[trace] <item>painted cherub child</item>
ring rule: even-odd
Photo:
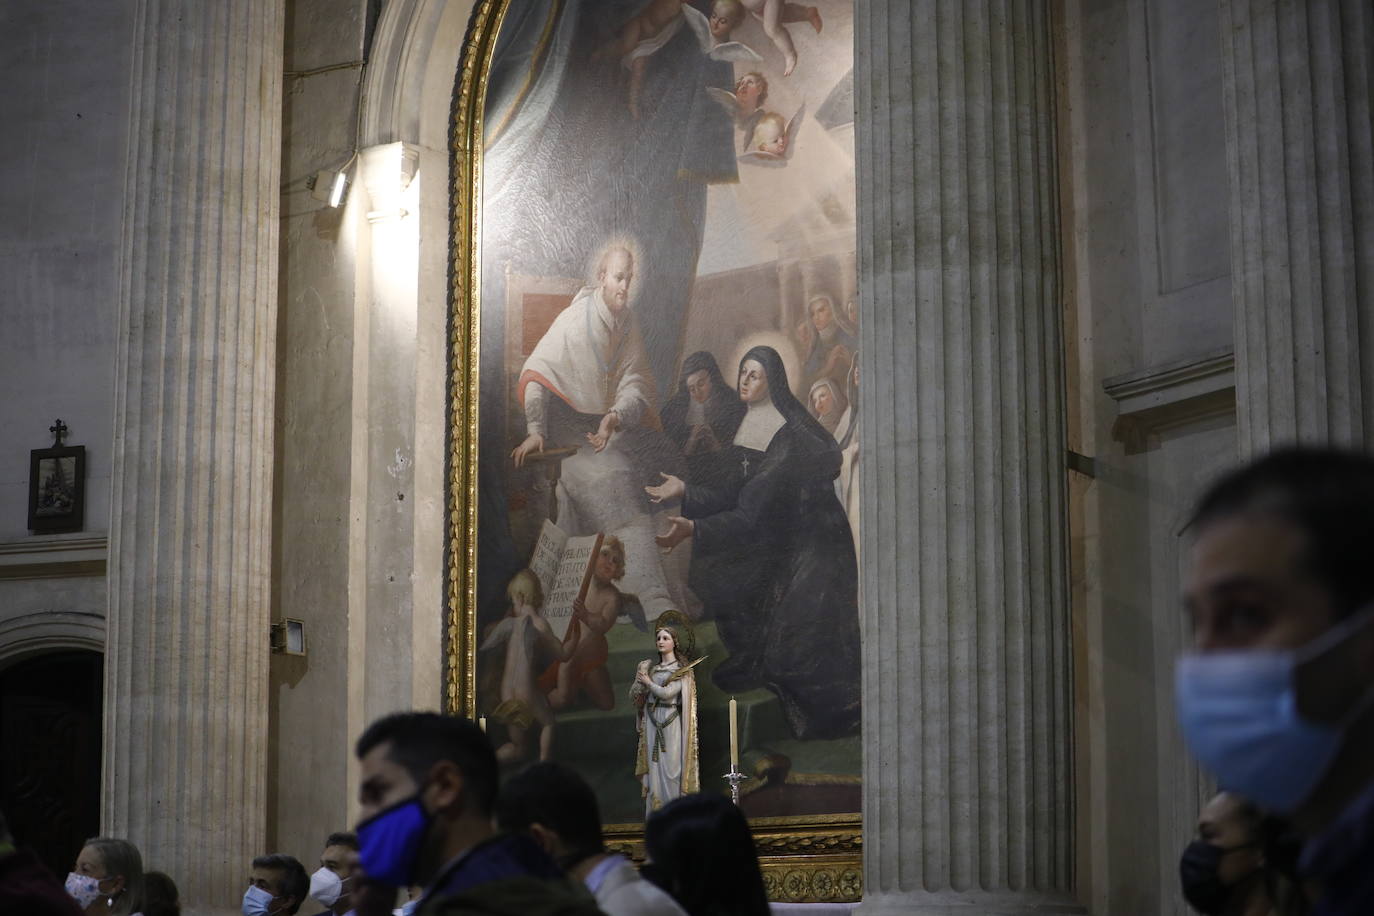
[[[760,117],[754,129],[750,150],[781,156],[786,151],[787,141],[787,124],[781,115],[775,112],[767,112]]]
[[[713,59],[735,63],[757,64],[763,61],[762,57],[750,47],[732,39],[732,33],[745,19],[747,12],[740,0],[713,0],[709,16],[704,15],[690,5],[682,5],[682,16],[697,36],[702,52]]]
[[[682,25],[682,0],[650,0],[641,11],[631,18],[620,28],[615,37],[592,54],[593,62],[615,56],[630,72],[628,107],[633,118],[638,120],[640,95],[648,57],[663,47]]]
[[[707,92],[730,116],[737,130],[743,131],[742,150],[752,149],[754,130],[765,113],[763,106],[768,96],[768,81],[760,71],[748,71],[736,81],[734,93],[715,87],[708,87]]]
[[[526,758],[531,729],[537,729],[540,761],[550,759],[554,734],[554,717],[548,700],[538,684],[537,674],[550,657],[562,660],[566,651],[541,613],[544,598],[539,580],[531,570],[523,569],[512,578],[506,591],[511,604],[509,612],[488,634],[479,651],[493,650],[505,645],[504,662],[498,697],[500,702],[493,712],[493,719],[506,725],[508,740],[496,749],[498,761],[515,762]]]
[[[804,102],[795,115],[786,121],[777,112],[766,112],[759,119],[749,140],[749,146],[738,158],[743,163],[771,167],[784,167],[791,158],[795,148],[795,142],[805,115],[806,107]]]
[[[790,34],[784,23],[805,21],[810,23],[817,33],[821,32],[823,24],[818,8],[780,0],[739,0],[747,10],[760,20],[765,33],[784,57],[784,76],[790,76],[797,63],[797,53]]]
[[[595,707],[605,710],[614,709],[615,697],[606,663],[610,655],[606,635],[622,614],[629,615],[642,630],[645,626],[643,609],[636,596],[620,592],[614,583],[622,578],[625,572],[625,551],[622,541],[613,534],[604,538],[593,567],[586,598],[574,600],[573,619],[563,643],[564,660],[544,674],[540,685],[549,688],[548,701],[554,710],[566,708],[574,702],[580,692],[584,692]]]

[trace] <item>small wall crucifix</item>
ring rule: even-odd
[[[28,529],[35,534],[81,531],[84,526],[85,447],[68,445],[64,441],[70,428],[59,418],[48,428],[55,440],[50,447],[31,451],[28,510]]]

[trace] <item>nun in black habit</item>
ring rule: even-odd
[[[747,351],[740,365],[738,393],[747,410],[725,452],[729,457],[727,478],[715,486],[687,483],[665,474],[663,484],[647,489],[653,501],[681,500],[681,515],[670,518],[672,528],[657,541],[669,550],[688,537],[694,540],[689,583],[714,621],[730,656],[712,674],[718,686],[731,693],[763,685],[778,695],[793,734],[802,739],[833,738],[857,733],[860,715],[860,667],[855,550],[848,522],[833,488],[842,460],[837,442],[791,394],[783,361],[772,347],[760,346]]]
[[[697,351],[686,358],[679,374],[679,389],[663,408],[660,415],[666,435],[675,442],[684,455],[686,464],[685,482],[711,486],[727,482],[728,449],[747,407],[725,381],[713,355],[705,351]]]

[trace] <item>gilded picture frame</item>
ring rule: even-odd
[[[479,449],[484,392],[493,384],[509,385],[504,376],[496,382],[482,377],[482,309],[498,306],[483,302],[483,178],[489,126],[485,123],[489,80],[501,29],[512,7],[511,0],[478,0],[471,17],[455,85],[451,137],[451,225],[448,424],[447,475],[445,705],[449,711],[477,718],[486,711],[479,707],[479,648],[484,636],[478,618],[479,596],[494,583],[478,583],[483,491],[482,462],[505,460],[505,450]],[[789,902],[855,902],[862,894],[862,820],[859,812],[857,775],[787,772],[787,768],[768,770],[768,761],[741,761],[746,774],[745,795],[780,785],[834,788],[853,810],[750,818],[771,900]],[[609,845],[638,859],[643,859],[643,823],[609,817],[606,829]],[[715,767],[702,766],[702,788],[724,789]],[[841,110],[845,103],[842,85],[815,104]],[[850,267],[843,280],[833,282],[832,300],[846,294],[841,287],[857,283]],[[841,0],[822,0],[822,10],[828,14]],[[559,0],[546,0],[552,11],[563,5]]]

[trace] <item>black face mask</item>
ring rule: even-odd
[[[1222,916],[1235,888],[1222,882],[1218,874],[1220,864],[1225,855],[1255,845],[1249,844],[1224,848],[1202,840],[1195,840],[1185,849],[1180,862],[1180,874],[1183,897],[1196,912],[1208,916]]]

